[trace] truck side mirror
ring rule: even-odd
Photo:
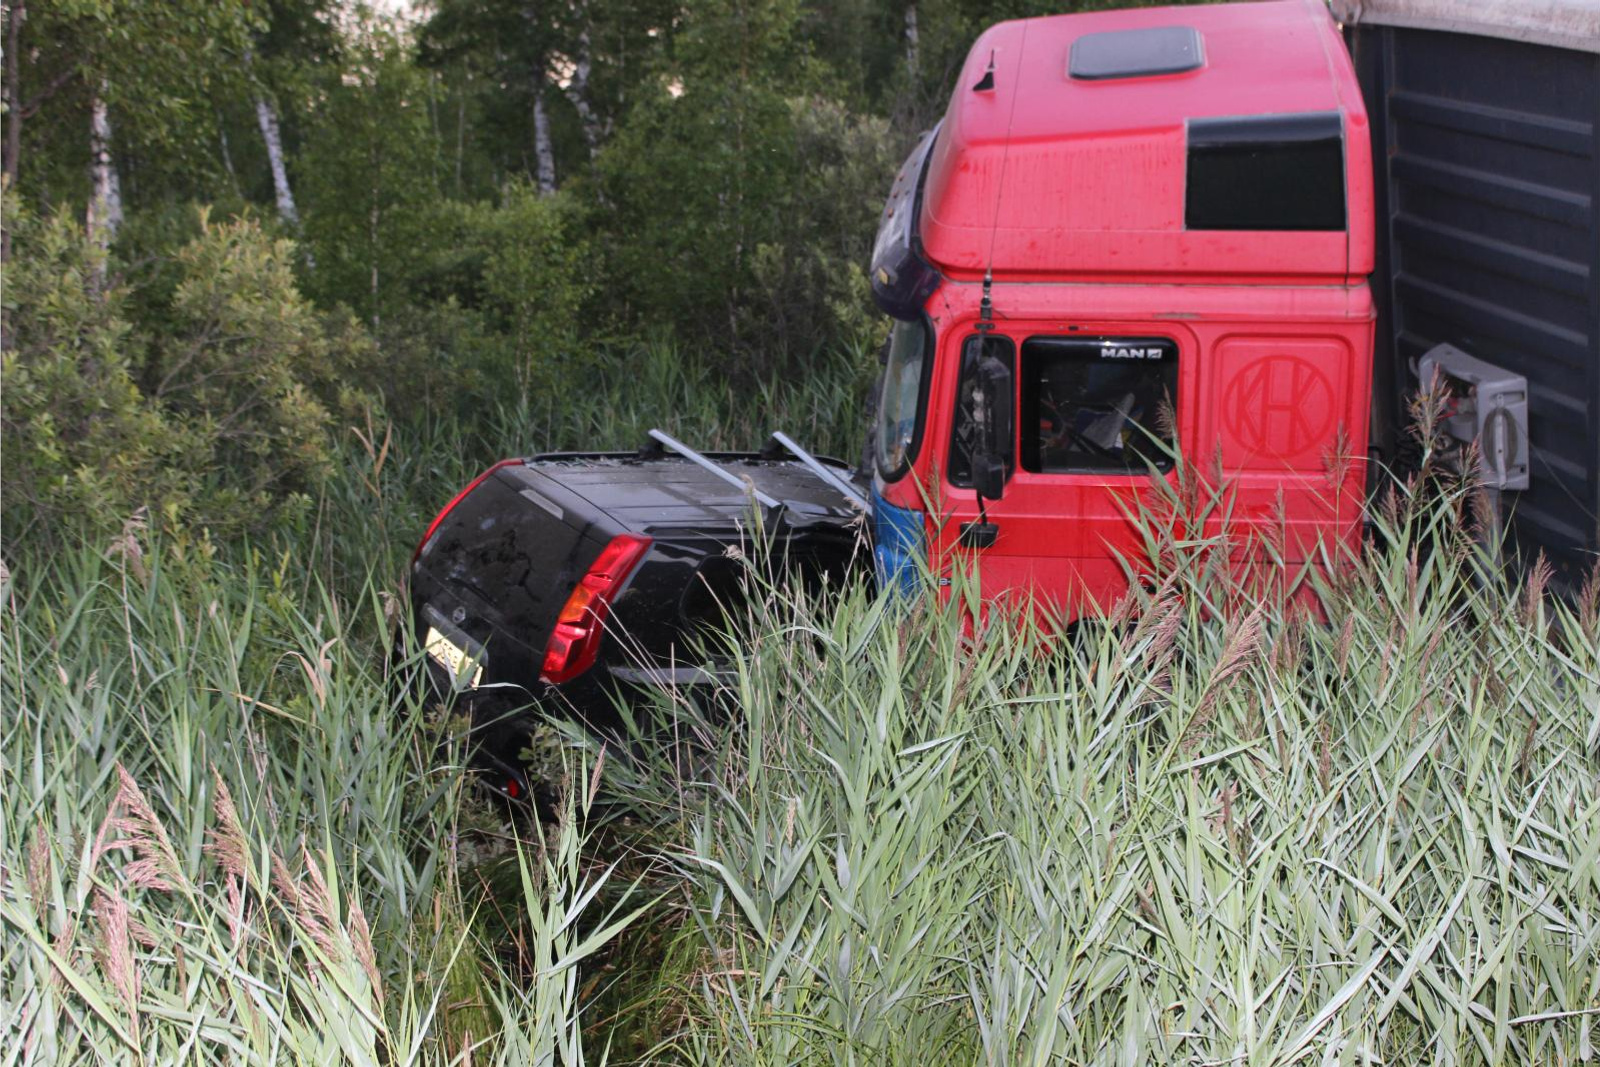
[[[975,420],[978,425],[978,441],[972,460],[973,484],[978,497],[997,501],[1002,498],[1012,458],[1013,424],[1013,382],[1011,370],[1003,360],[985,353],[976,369],[977,383],[974,398]]]

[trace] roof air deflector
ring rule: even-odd
[[[1201,67],[1204,61],[1201,37],[1193,27],[1172,26],[1092,33],[1078,38],[1071,46],[1068,67],[1070,77],[1080,80],[1104,80],[1184,73]]]

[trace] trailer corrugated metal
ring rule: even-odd
[[[1443,341],[1528,378],[1531,486],[1507,496],[1513,534],[1523,551],[1544,550],[1566,581],[1580,580],[1600,551],[1600,227],[1595,206],[1600,202],[1600,4],[1593,0],[1557,0],[1536,5],[1462,0],[1336,0],[1372,121],[1377,187],[1377,266],[1372,285],[1380,308],[1374,386],[1374,440],[1394,448],[1404,427],[1403,395],[1415,386],[1415,360]]]

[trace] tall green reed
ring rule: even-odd
[[[576,967],[628,921],[626,886],[595,902],[606,877],[582,857],[588,797],[569,793],[566,818],[520,855],[527,931],[523,959],[481,940],[460,877],[470,860],[458,852],[474,818],[462,795],[466,782],[417,701],[386,678],[382,642],[359,637],[352,614],[367,615],[367,633],[383,633],[384,603],[373,586],[350,600],[324,590],[302,603],[259,557],[241,566],[211,560],[203,574],[185,574],[160,551],[127,546],[114,560],[91,547],[17,570],[0,637],[4,796],[0,801],[1,1061],[39,1063],[295,1062],[406,1063],[432,1062],[583,1063]]]
[[[835,599],[767,589],[730,649],[739,717],[715,736],[697,787],[658,790],[657,802],[685,813],[681,866],[693,883],[702,954],[676,981],[688,1018],[662,1052],[699,1063],[1577,1063],[1594,1054],[1600,1019],[1600,585],[1575,603],[1549,599],[1537,566],[1522,586],[1485,566],[1470,523],[1472,486],[1440,476],[1405,489],[1375,516],[1378,537],[1359,560],[1334,557],[1302,575],[1322,607],[1229,584],[1225,537],[1202,552],[1202,525],[1141,521],[1166,567],[1108,617],[1047,634],[1030,604],[973,625],[976,588],[958,571],[948,600],[898,604],[857,587]]]

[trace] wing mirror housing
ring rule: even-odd
[[[978,443],[972,459],[974,489],[980,498],[998,500],[1002,498],[1011,467],[1014,435],[1013,399],[1014,393],[1012,372],[1004,361],[986,353],[977,366],[977,388],[974,396],[975,420],[978,424]]]

